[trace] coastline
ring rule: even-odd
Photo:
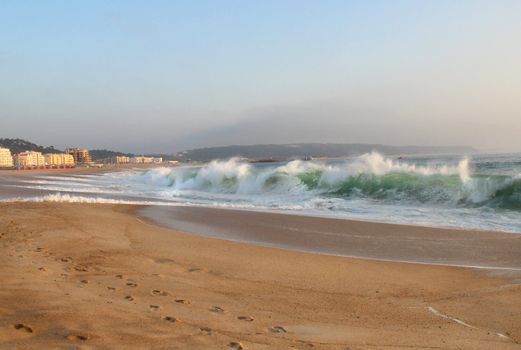
[[[144,219],[167,228],[187,232],[198,235],[263,246],[318,254],[385,261],[460,267],[469,267],[518,274],[521,270],[521,233],[462,228],[441,227],[368,221],[354,219],[274,211],[224,208],[218,208],[209,206],[169,205],[152,205],[143,202],[143,207],[134,213]],[[12,176],[0,174],[0,199],[37,197],[59,192],[34,188],[24,187],[25,173],[18,173],[23,176]],[[114,197],[115,201],[131,201],[127,205],[139,205],[141,198],[122,195]],[[113,199],[111,195],[99,194],[101,199]],[[92,194],[72,193],[71,194],[90,198]],[[118,171],[126,169],[93,169],[99,171]],[[89,174],[88,168],[82,168],[80,173]]]
[[[126,205],[51,203],[0,203],[1,261],[0,277],[4,283],[0,295],[1,306],[0,348],[84,347],[169,348],[228,349],[241,346],[246,349],[343,349],[414,348],[515,349],[521,339],[521,285],[510,277],[486,274],[472,269],[355,259],[284,250],[199,236],[161,227],[141,220],[132,213],[140,207]]]
[[[260,211],[186,206],[159,206],[149,205],[136,210],[136,215],[164,227],[203,236],[275,248],[327,255],[384,261],[445,266],[464,267],[510,272],[516,274],[521,274],[521,234],[515,233],[457,228],[443,228],[414,225],[376,222]]]
[[[28,170],[6,169],[0,169],[0,175],[22,176],[26,176],[48,174],[88,174],[120,171],[134,169],[149,169],[166,166],[171,167],[175,167],[180,165],[164,164],[117,164],[119,165],[112,164],[101,167],[92,167],[78,166],[74,168],[54,169],[40,169]]]

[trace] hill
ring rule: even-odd
[[[45,153],[61,153],[62,151],[54,148],[53,146],[43,146],[24,140],[20,139],[16,139],[0,138],[0,146],[10,149],[12,154],[19,153],[25,151],[35,151]]]
[[[117,156],[126,156],[130,157],[134,156],[134,154],[108,150],[104,149],[97,149],[93,150],[89,150],[89,152],[93,161],[97,161]]]
[[[108,150],[104,149],[97,149],[89,151],[93,161],[99,161],[111,158],[117,156],[125,156],[132,157],[140,154],[125,153],[121,152]],[[160,157],[164,160],[170,160],[177,159],[173,155],[165,154],[157,154],[143,154],[141,155],[152,157]]]
[[[474,153],[477,151],[471,147],[463,146],[432,147],[416,146],[393,146],[377,144],[337,144],[315,143],[302,143],[298,144],[278,144],[256,145],[237,145],[218,147],[213,147],[194,149],[181,152],[176,155],[179,160],[184,161],[206,161],[219,158],[242,157],[254,160],[285,160],[295,158],[318,157],[342,157],[358,155],[375,151],[387,155],[412,154],[447,154],[451,153],[460,154]]]
[[[19,139],[0,138],[0,147],[4,147],[10,149],[11,153],[15,154],[26,151],[35,151],[44,153],[63,153],[64,151],[54,148],[54,146],[46,146],[38,145],[27,140]],[[89,151],[93,161],[98,161],[110,158],[116,156],[127,156],[131,157],[135,154],[115,151],[104,149],[94,149]],[[151,156],[162,157],[167,160],[174,159],[173,155],[159,154],[149,155]]]

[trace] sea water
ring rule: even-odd
[[[477,155],[392,156],[370,153],[351,158],[330,160],[297,160],[275,163],[246,163],[238,159],[216,160],[202,166],[184,166],[138,169],[110,173],[83,175],[42,175],[27,181],[24,186],[62,193],[58,195],[47,196],[47,200],[74,201],[88,196],[89,200],[105,201],[132,197],[134,203],[208,206],[212,207],[277,211],[304,215],[327,216],[363,220],[445,227],[454,227],[521,232],[521,154]]]

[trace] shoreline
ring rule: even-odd
[[[162,167],[174,167],[182,165],[162,164],[121,164],[117,165],[109,165],[101,167],[88,166],[77,166],[73,168],[45,169],[29,169],[25,170],[11,169],[0,169],[0,175],[24,176],[50,174],[88,174],[110,172],[115,172],[134,169],[150,169]]]
[[[521,234],[508,232],[465,229],[467,228],[444,228],[361,220],[270,211],[179,205],[157,206],[146,204],[136,214],[161,226],[198,235],[282,249],[335,256],[384,261],[443,266],[464,267],[516,274],[521,271]],[[29,188],[13,187],[20,179],[0,175],[2,182],[0,197],[4,198],[41,196],[57,192]],[[124,205],[138,205],[141,198],[116,196],[115,200],[137,202]],[[91,198],[93,194],[69,193],[73,195]],[[112,195],[101,195],[101,198],[112,198]]]
[[[444,228],[319,217],[259,211],[183,206],[159,206],[147,205],[136,210],[136,215],[156,225],[205,237],[215,238],[267,247],[317,254],[389,262],[459,267],[501,271],[516,273],[521,272],[521,235],[516,233],[479,230]]]
[[[521,338],[521,285],[509,276],[486,274],[473,269],[365,260],[283,250],[205,237],[165,228],[143,221],[133,214],[137,206],[58,203],[0,203],[0,277],[4,283],[0,295],[0,347],[21,349],[78,346],[92,347],[229,349],[239,342],[244,349],[341,349],[414,348],[517,349]]]
[[[24,187],[27,178],[58,174],[64,175],[58,181],[66,181],[67,176],[74,178],[74,174],[90,174],[120,172],[131,169],[148,169],[155,168],[162,165],[150,165],[146,164],[140,167],[133,165],[125,165],[107,168],[91,168],[59,169],[50,171],[19,173],[14,175],[0,171],[0,199],[8,200],[29,197],[32,191],[33,196],[39,196],[47,194],[66,194],[71,196],[95,198],[100,198],[100,204],[105,199],[111,199],[110,204],[115,202],[111,200],[131,201],[134,205],[141,201],[145,205],[151,205],[171,202],[173,205],[188,206],[198,208],[209,208],[217,210],[239,210],[249,212],[269,213],[310,217],[374,223],[383,224],[391,224],[417,227],[422,228],[433,228],[447,230],[455,230],[479,232],[493,232],[513,234],[521,234],[521,226],[517,225],[503,226],[493,222],[484,226],[477,222],[470,221],[463,225],[459,221],[446,223],[439,220],[420,222],[403,218],[397,219],[383,219],[377,215],[362,217],[334,211],[322,211],[291,210],[250,207],[241,208],[221,206],[213,206],[209,203],[196,203],[176,202],[175,198],[165,198],[143,197],[122,192],[104,193],[103,191],[99,193],[88,191],[70,191],[66,188],[60,191],[56,189],[43,189]],[[18,192],[24,195],[17,196]],[[191,163],[190,166],[198,166]],[[71,169],[75,172],[67,172]],[[434,206],[431,210],[436,211]],[[510,214],[506,212],[507,218]]]

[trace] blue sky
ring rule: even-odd
[[[521,1],[507,1],[219,1],[0,1],[0,137],[24,137],[40,143],[67,146],[105,147],[130,151],[173,151],[191,147],[240,143],[317,141],[322,142],[375,142],[395,144],[469,144],[487,150],[521,150],[521,67]]]

